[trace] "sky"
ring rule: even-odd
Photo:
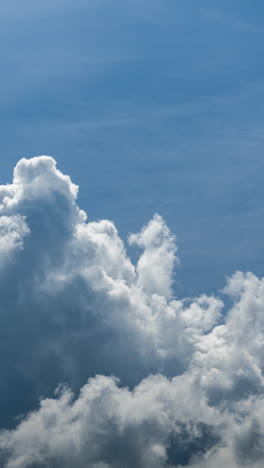
[[[74,182],[80,186],[79,203],[92,220],[107,218],[115,222],[123,238],[143,225],[158,211],[178,237],[181,259],[177,286],[180,294],[189,295],[215,291],[224,287],[224,278],[235,270],[253,270],[261,276],[263,259],[261,246],[264,227],[262,219],[263,167],[262,107],[264,70],[262,56],[263,22],[263,4],[256,0],[254,6],[248,1],[154,1],[86,0],[47,2],[43,5],[29,0],[22,3],[17,0],[12,2],[3,1],[0,8],[1,98],[0,120],[1,136],[1,183],[11,182],[13,168],[20,158],[46,154],[55,157],[62,171],[71,175]]]
[[[261,1],[169,0],[63,0],[40,2],[29,0],[2,1],[0,7],[0,145],[1,149],[0,210],[0,464],[5,468],[107,468],[244,467],[262,468],[264,453],[264,359],[263,205],[263,132],[264,64],[262,56],[264,6]]]

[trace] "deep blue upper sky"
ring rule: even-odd
[[[1,183],[11,182],[13,167],[20,158],[43,154],[52,155],[58,162],[58,167],[80,186],[79,205],[86,210],[90,220],[104,218],[113,219],[124,239],[129,232],[138,230],[158,211],[177,235],[181,262],[177,275],[176,293],[180,295],[216,291],[224,286],[225,276],[238,269],[249,270],[263,276],[263,241],[264,229],[263,208],[264,136],[263,132],[264,114],[264,69],[263,50],[264,28],[264,5],[262,1],[221,0],[63,0],[40,2],[29,0],[2,0],[0,7],[0,47],[1,69],[0,81]]]

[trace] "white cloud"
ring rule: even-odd
[[[148,294],[158,294],[168,298],[172,295],[172,277],[174,265],[176,259],[175,254],[176,251],[175,238],[171,233],[162,218],[156,214],[146,227],[138,234],[131,234],[129,238],[130,244],[134,244],[139,246],[144,249],[143,253],[140,258],[137,265],[137,282],[138,286],[143,288]]]
[[[11,216],[6,216],[2,215],[0,219],[0,236],[1,240],[0,249],[0,253],[2,257],[8,257],[13,251],[17,249],[22,248],[23,242],[23,237],[30,232],[26,224],[24,217],[19,215]]]
[[[58,467],[87,466],[97,468],[190,466],[194,467],[247,466],[260,467],[263,459],[263,382],[264,281],[251,274],[237,273],[229,279],[224,292],[232,298],[233,306],[223,315],[223,302],[215,296],[180,300],[173,297],[173,268],[177,261],[175,239],[161,217],[157,215],[137,234],[130,234],[129,242],[144,249],[137,263],[133,265],[113,223],[109,221],[87,222],[87,216],[76,204],[78,188],[56,168],[56,162],[50,157],[43,156],[28,160],[22,159],[15,168],[13,184],[0,187],[0,354],[0,367],[2,382],[0,387],[1,425],[12,424],[13,429],[1,431],[0,440],[1,464],[9,468],[35,466]],[[64,381],[80,395],[75,398],[67,388],[61,388],[55,398],[42,399],[37,410],[37,398],[42,395],[51,395],[58,382]],[[32,409],[36,410],[15,426],[13,417]],[[111,375],[120,378],[119,385]]]

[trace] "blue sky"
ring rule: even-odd
[[[57,160],[59,168],[80,186],[79,203],[91,220],[105,218],[114,220],[123,238],[140,228],[156,212],[162,215],[177,236],[181,261],[177,274],[176,295],[216,291],[224,285],[225,277],[238,269],[263,274],[263,257],[262,240],[264,231],[263,210],[263,101],[264,93],[263,32],[263,2],[235,1],[155,1],[81,0],[38,3],[28,0],[22,3],[18,1],[4,2],[0,6],[1,102],[0,113],[1,183],[11,182],[13,166],[22,156],[51,155]]]

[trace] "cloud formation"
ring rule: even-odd
[[[2,376],[0,390],[1,428],[0,437],[0,465],[8,468],[45,467],[139,468],[188,466],[196,468],[253,466],[257,468],[263,465],[264,425],[263,368],[264,334],[264,281],[249,273],[235,273],[228,281],[224,291],[232,305],[226,313],[222,299],[214,296],[180,299],[174,297],[173,288],[174,267],[177,262],[175,237],[157,213],[140,233],[130,234],[128,242],[141,248],[142,252],[136,264],[132,263],[113,223],[107,220],[88,222],[86,214],[76,205],[78,187],[57,169],[55,161],[47,155],[27,160],[23,158],[15,167],[13,184],[0,186],[0,371]]]

